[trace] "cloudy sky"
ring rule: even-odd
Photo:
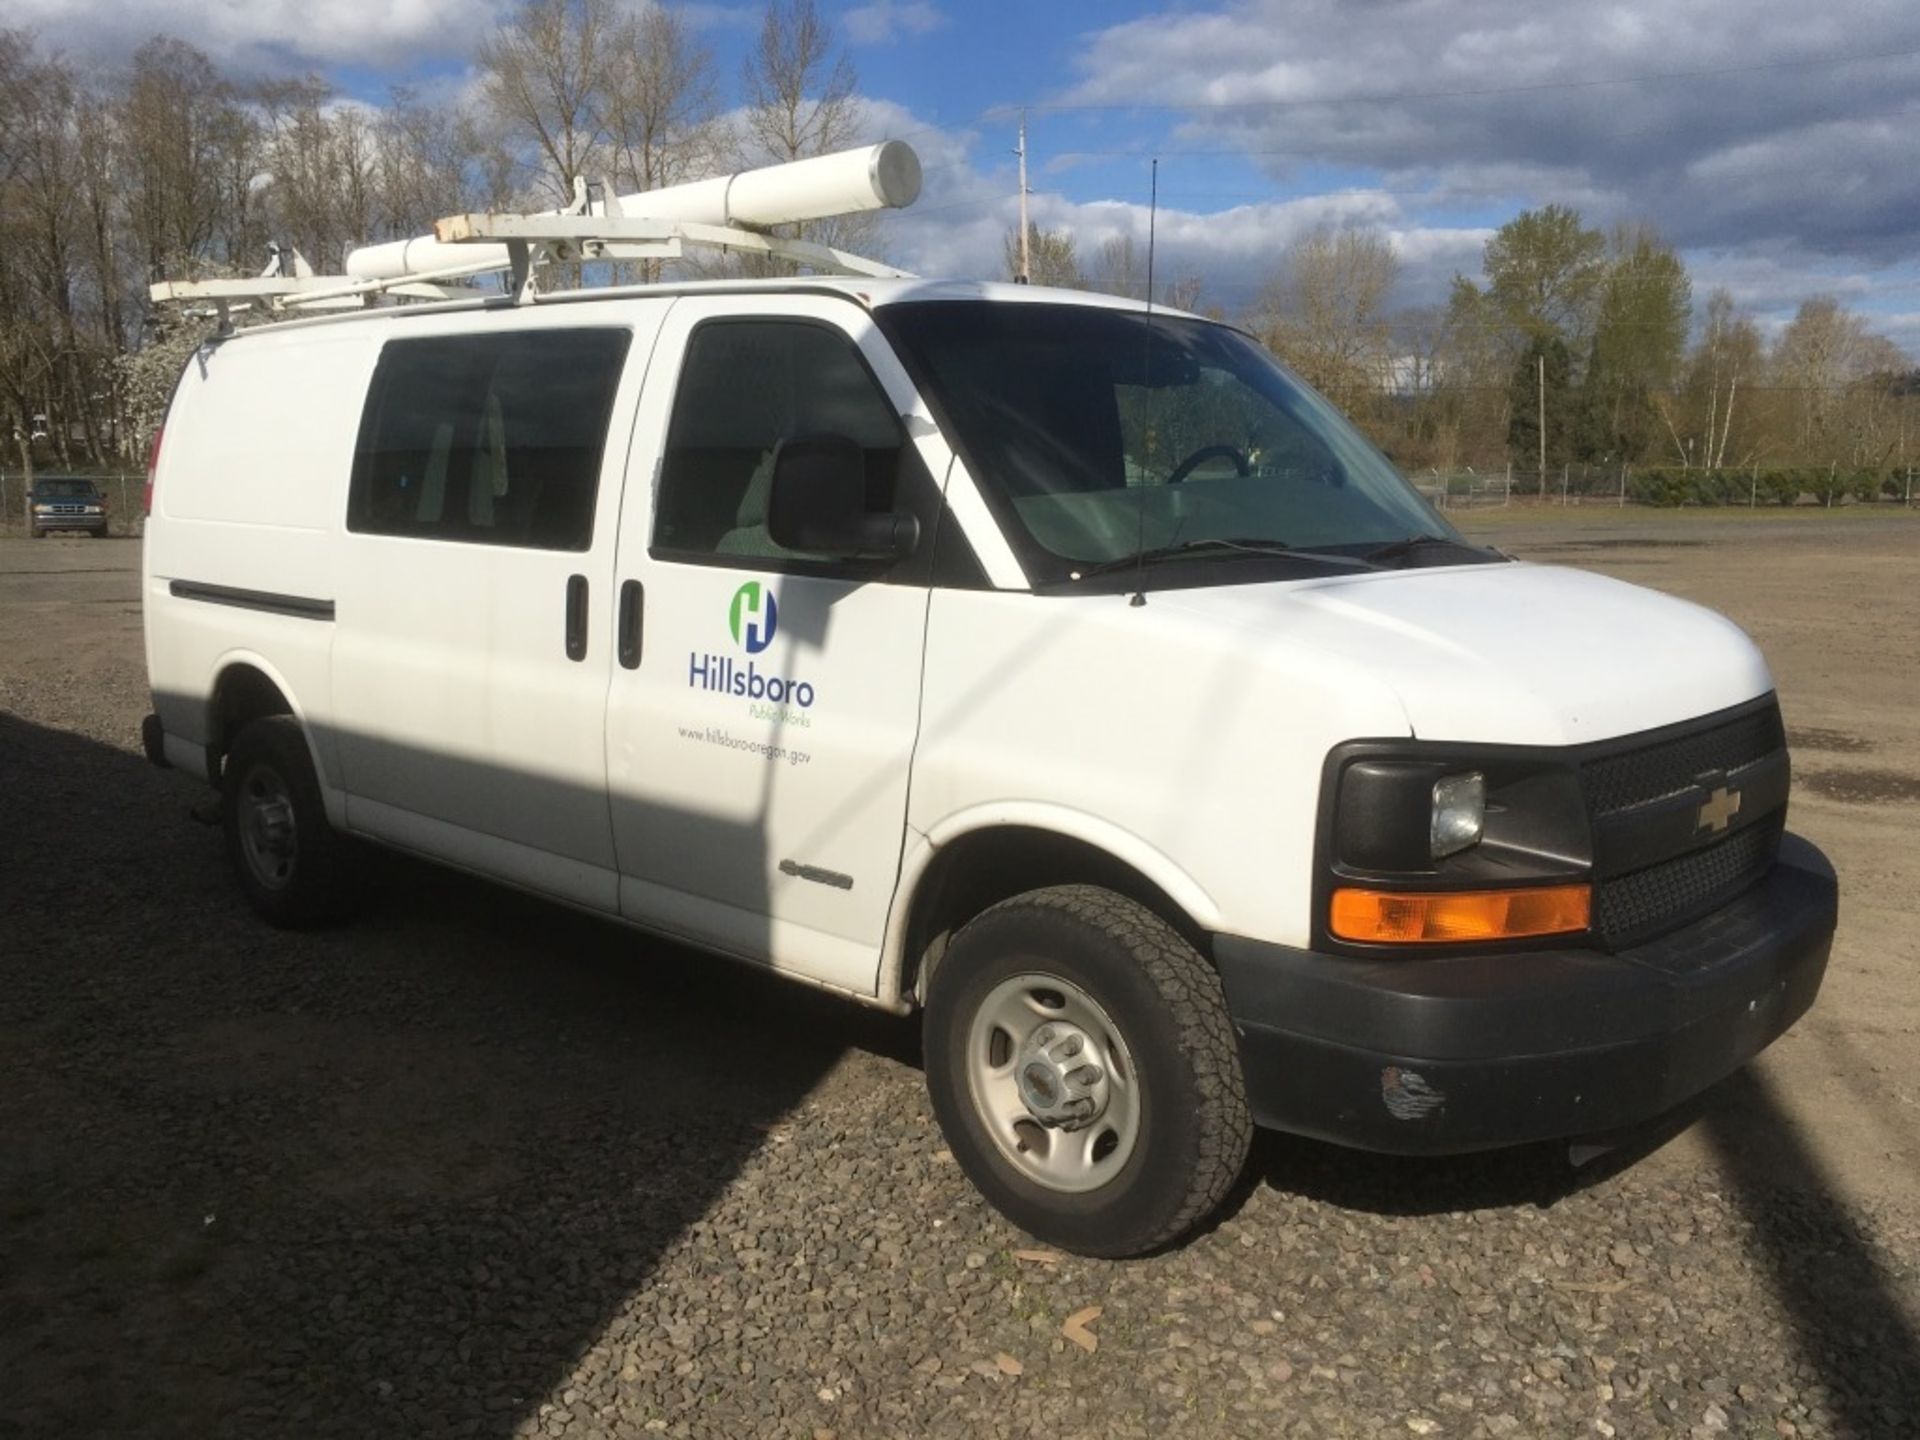
[[[910,139],[927,169],[921,204],[892,222],[890,253],[924,273],[995,274],[1014,209],[1014,114],[1027,107],[1036,220],[1073,228],[1085,257],[1114,233],[1145,235],[1150,157],[1159,157],[1158,266],[1164,275],[1204,274],[1208,300],[1234,311],[1249,303],[1287,239],[1315,223],[1357,221],[1385,229],[1401,253],[1405,303],[1437,300],[1454,271],[1475,274],[1486,235],[1519,210],[1555,201],[1578,206],[1593,222],[1648,218],[1685,249],[1700,300],[1716,284],[1776,325],[1808,294],[1834,292],[1920,356],[1920,4],[1905,0],[1234,0],[1152,6],[1112,0],[819,0],[858,67],[873,133]],[[468,80],[471,46],[506,7],[497,0],[0,0],[0,23],[26,26],[75,59],[111,65],[152,32],[173,32],[246,73],[322,72],[348,94],[379,100],[396,82],[450,95]],[[685,4],[731,84],[759,14],[752,4]]]

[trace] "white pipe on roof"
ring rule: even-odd
[[[701,224],[765,227],[909,205],[919,196],[922,171],[916,152],[903,141],[889,140],[875,145],[616,198],[616,209],[626,217]],[[445,243],[428,236],[356,248],[346,256],[346,274],[354,280],[386,280],[495,260],[502,270],[509,265],[507,246],[477,243]],[[602,202],[593,206],[592,214],[607,213]]]

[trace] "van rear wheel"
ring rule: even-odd
[[[273,716],[249,722],[237,735],[222,768],[222,815],[229,857],[240,885],[255,910],[272,924],[289,929],[309,928],[339,917],[350,889],[348,843],[329,824],[302,728],[291,716]]]
[[[976,1187],[1009,1219],[1040,1240],[1082,1254],[1120,1258],[1152,1251],[1185,1235],[1217,1208],[1244,1166],[1252,1130],[1234,1036],[1217,974],[1169,924],[1137,902],[1097,886],[1064,886],[1021,895],[983,912],[957,935],[931,976],[923,1024],[929,1095],[952,1152]]]

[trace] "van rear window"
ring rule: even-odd
[[[383,348],[363,416],[349,499],[348,528],[354,532],[517,547],[585,551],[592,543],[596,494],[613,399],[631,337],[625,329],[576,329],[395,340]]]

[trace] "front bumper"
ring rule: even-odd
[[[30,516],[32,526],[46,532],[89,532],[104,531],[108,528],[109,518],[106,514],[36,514]]]
[[[1789,835],[1764,881],[1702,920],[1617,954],[1579,948],[1359,961],[1222,935],[1214,945],[1255,1119],[1264,1126],[1385,1153],[1447,1154],[1614,1131],[1661,1115],[1739,1068],[1807,1012],[1823,979],[1837,917],[1837,881],[1824,856],[1808,842]]]

